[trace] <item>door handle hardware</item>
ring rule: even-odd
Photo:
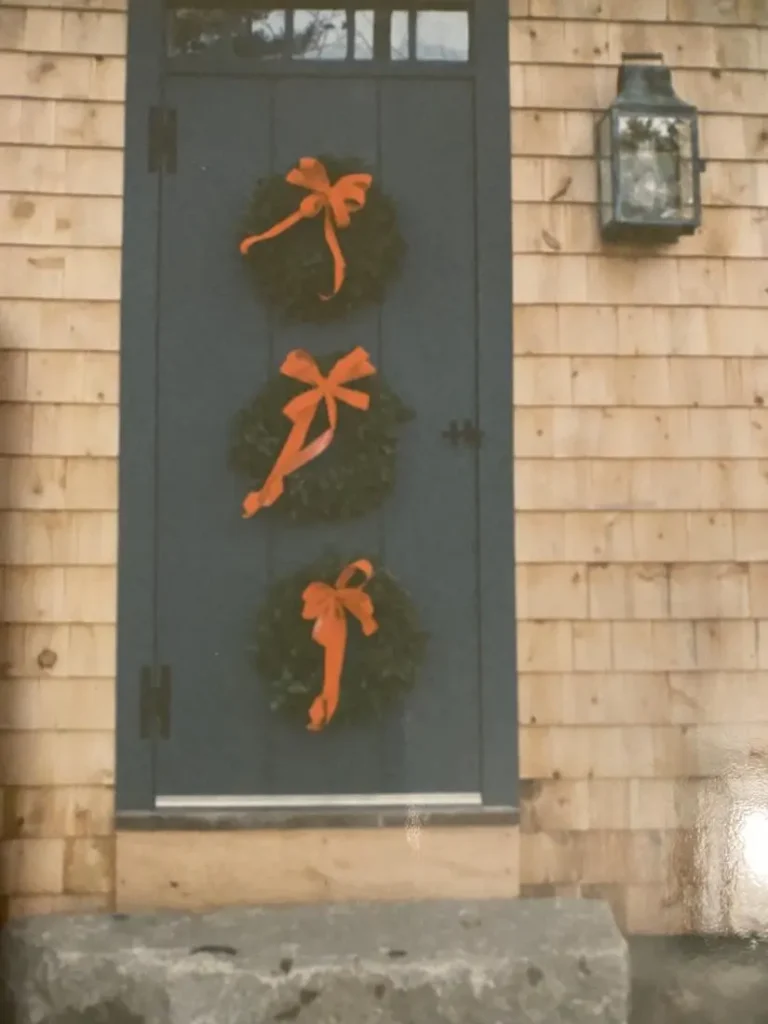
[[[479,448],[482,442],[483,436],[483,431],[478,428],[471,420],[465,419],[462,424],[455,420],[451,420],[447,429],[442,431],[442,436],[450,443],[452,447],[456,447],[460,444],[470,447]]]

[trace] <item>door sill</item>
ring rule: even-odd
[[[519,818],[518,809],[510,806],[442,805],[428,807],[413,805],[381,807],[371,806],[317,807],[260,807],[217,809],[193,807],[142,811],[116,811],[116,827],[117,831],[209,831],[279,829],[369,829],[410,826],[423,827],[441,827],[517,825]]]
[[[482,794],[475,792],[431,792],[425,793],[286,795],[160,795],[155,798],[155,810],[203,810],[208,811],[256,809],[261,810],[304,810],[394,808],[416,809],[442,807],[482,807]]]

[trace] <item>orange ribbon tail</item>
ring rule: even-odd
[[[264,232],[246,237],[240,244],[240,252],[245,256],[254,244],[277,237],[303,219],[315,217],[324,211],[324,236],[332,257],[334,266],[333,290],[329,295],[321,294],[320,298],[325,302],[338,294],[345,280],[346,264],[336,231],[349,225],[352,213],[359,211],[365,204],[367,191],[372,183],[372,175],[362,173],[344,175],[331,186],[326,169],[320,161],[311,157],[302,157],[297,167],[288,172],[285,179],[290,183],[306,189],[310,192],[301,202],[297,210]]]
[[[302,618],[314,621],[312,639],[325,649],[323,689],[310,706],[308,731],[322,731],[332,719],[338,707],[348,631],[346,614],[351,614],[358,620],[364,635],[369,637],[379,629],[374,616],[375,610],[371,598],[362,588],[373,577],[374,569],[369,560],[363,559],[349,563],[342,571],[333,586],[319,581],[310,583],[302,595],[304,603]],[[348,587],[349,580],[359,570],[366,577],[354,587]]]
[[[336,362],[327,377],[323,376],[312,356],[303,350],[292,350],[281,365],[281,373],[311,386],[283,406],[283,414],[293,423],[289,434],[265,482],[259,490],[249,492],[243,502],[243,518],[251,518],[262,508],[273,505],[284,492],[284,478],[319,456],[329,447],[334,437],[338,418],[338,402],[343,402],[361,411],[367,410],[370,403],[370,395],[345,386],[349,382],[373,375],[377,372],[364,348],[358,346]],[[317,407],[324,402],[330,426],[310,443],[305,444]]]

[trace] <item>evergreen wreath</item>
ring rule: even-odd
[[[344,282],[338,293],[326,300],[320,296],[329,292],[334,278],[334,260],[325,237],[323,214],[299,220],[281,233],[250,247],[244,257],[259,297],[280,313],[285,320],[320,323],[339,319],[369,304],[382,302],[388,286],[401,269],[406,246],[399,230],[394,202],[377,186],[375,178],[365,192],[364,205],[351,214],[348,225],[338,230],[337,237],[346,265]],[[295,213],[301,201],[310,194],[305,189],[289,182],[283,173],[258,180],[243,225],[244,236],[261,235]],[[319,160],[327,172],[331,186],[344,176],[369,173],[364,162],[358,159],[320,156]]]
[[[408,594],[389,572],[378,569],[364,588],[373,603],[378,630],[370,636],[364,636],[359,623],[352,615],[347,615],[347,643],[341,679],[339,705],[330,727],[365,723],[380,717],[414,687],[425,659],[428,636],[421,626],[417,610]],[[324,687],[324,651],[312,638],[313,624],[302,617],[303,593],[310,583],[320,581],[333,585],[349,560],[330,553],[292,575],[273,584],[256,616],[254,633],[253,664],[268,693],[271,709],[306,729],[309,706]]]
[[[375,510],[386,500],[394,486],[399,428],[414,416],[388,386],[380,374],[352,382],[352,387],[370,396],[369,409],[363,412],[338,402],[338,425],[332,442],[324,453],[284,479],[284,494],[266,511],[296,525],[357,519]],[[263,486],[292,426],[282,410],[286,403],[306,389],[307,385],[278,373],[252,401],[235,415],[231,430],[229,465],[255,491]],[[317,411],[307,438],[308,443],[329,427],[326,408],[322,404]],[[344,353],[337,352],[315,360],[324,376]]]

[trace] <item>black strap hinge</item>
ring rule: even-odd
[[[175,173],[177,164],[177,117],[176,110],[154,106],[149,108],[148,123],[148,171],[155,172],[162,170],[168,173]]]
[[[140,738],[145,739],[159,738],[168,739],[170,735],[172,690],[171,671],[170,666],[162,665],[156,670],[150,666],[143,666],[140,672],[139,714]]]

